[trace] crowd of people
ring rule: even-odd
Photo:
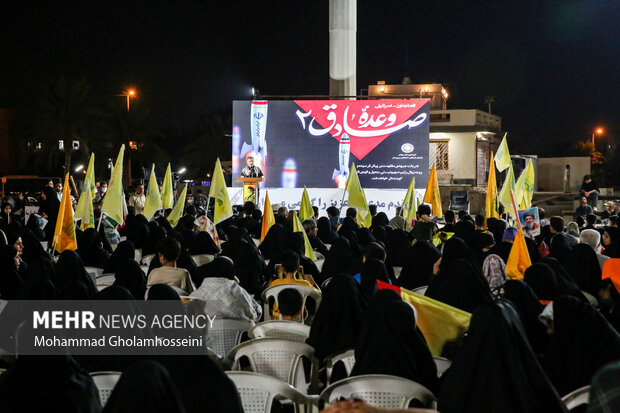
[[[274,224],[260,243],[262,214],[252,203],[246,203],[237,215],[217,224],[220,246],[207,231],[199,231],[200,208],[188,203],[183,217],[174,228],[166,218],[169,210],[149,221],[139,213],[143,188],[138,188],[124,225],[118,229],[107,224],[77,232],[77,251],[67,250],[54,257],[40,243],[49,240],[59,203],[56,189],[45,187],[39,203],[48,223],[42,230],[34,219],[27,222],[4,206],[0,215],[0,300],[181,300],[182,295],[206,301],[205,313],[220,318],[259,322],[264,319],[261,294],[267,287],[277,285],[303,285],[322,293],[321,305],[305,304],[297,289],[284,289],[268,310],[288,321],[312,320],[308,342],[321,362],[331,355],[355,349],[355,364],[351,375],[388,374],[416,381],[435,393],[440,412],[565,412],[562,395],[592,383],[590,411],[613,411],[620,398],[608,390],[620,384],[615,373],[620,367],[620,263],[620,235],[613,219],[608,227],[589,219],[567,223],[561,217],[541,218],[541,235],[525,238],[531,264],[521,280],[506,277],[506,266],[518,229],[501,219],[447,210],[443,217],[433,217],[430,205],[420,204],[416,220],[409,224],[398,212],[392,217],[371,207],[372,225],[367,229],[357,224],[357,210],[329,208],[326,216],[315,215],[301,223],[312,248],[321,259],[322,265],[305,256],[305,234],[294,231],[292,211],[277,205]],[[120,371],[124,372],[103,412],[154,412],[243,411],[237,390],[219,365],[209,356],[31,356],[12,357],[5,348],[0,367],[8,370],[0,375],[0,412],[28,412],[48,409],[71,412],[99,412],[102,408],[89,371]],[[425,336],[416,325],[417,311],[392,289],[379,289],[377,280],[409,290],[426,287],[425,296],[472,314],[468,332],[444,346],[443,355],[453,363],[440,378]],[[114,284],[99,289],[84,267],[96,267],[114,276]],[[353,400],[330,407],[330,411],[374,411]],[[136,249],[144,256],[155,254],[145,272],[136,260]],[[191,255],[210,254],[216,258],[198,267]],[[342,369],[333,373],[331,382],[347,374]],[[15,335],[0,325],[0,334]],[[100,184],[99,200],[106,195]]]

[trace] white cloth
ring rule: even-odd
[[[205,301],[205,313],[211,317],[215,316],[222,319],[227,319],[246,320],[256,322],[260,320],[262,313],[262,308],[245,289],[233,280],[217,277],[209,277],[204,279],[200,287],[191,293],[189,297],[199,299]]]

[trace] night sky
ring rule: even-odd
[[[95,93],[104,96],[117,94],[129,86],[135,86],[142,101],[150,107],[150,122],[153,127],[171,128],[192,127],[201,115],[211,110],[229,108],[233,99],[249,99],[251,85],[267,95],[328,94],[328,0],[310,1],[146,2],[53,2],[4,4],[0,17],[0,107],[22,108],[31,104],[43,77],[87,77]],[[541,153],[552,151],[561,141],[574,145],[578,139],[587,139],[596,125],[604,125],[607,136],[617,137],[620,102],[620,32],[620,7],[617,1],[436,1],[358,0],[357,65],[358,91],[379,80],[397,84],[408,74],[414,83],[442,82],[450,92],[449,108],[486,108],[484,96],[495,95],[494,113],[501,115],[512,145],[522,152]]]

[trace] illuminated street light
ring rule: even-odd
[[[121,94],[115,96],[121,96],[126,97],[127,109],[128,113],[130,110],[130,98],[134,98],[137,97],[137,92],[134,90],[136,89],[128,89],[128,90]]]
[[[80,165],[76,167],[75,170],[76,173],[80,172],[82,169],[83,171],[84,165]]]
[[[600,127],[599,127],[595,129],[592,134],[592,140],[593,152],[595,152],[595,135],[601,135],[604,133],[604,129]]]
[[[180,175],[184,173],[186,170],[186,168],[185,167],[181,168],[178,172],[179,175],[180,173]]]

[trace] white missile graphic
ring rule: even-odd
[[[244,157],[249,152],[253,150],[255,155],[256,156],[260,156],[261,159],[259,163],[265,166],[265,159],[267,155],[267,145],[265,137],[267,122],[268,101],[252,101],[251,106],[250,120],[251,128],[251,146],[244,142],[242,146],[241,156]]]
[[[342,175],[345,179],[348,179],[349,171],[350,144],[350,139],[346,133],[341,136],[339,147],[339,169],[334,169],[332,179],[336,179],[337,175]]]

